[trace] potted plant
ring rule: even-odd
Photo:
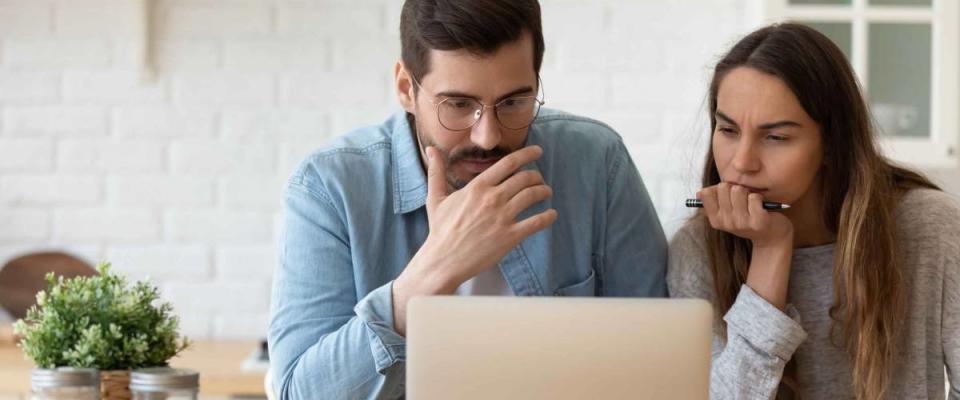
[[[97,268],[99,276],[67,278],[46,275],[48,287],[37,294],[37,304],[29,309],[25,318],[15,322],[14,330],[21,338],[19,345],[38,368],[74,367],[79,368],[95,368],[101,370],[101,398],[106,399],[130,399],[129,384],[130,371],[137,368],[167,366],[168,361],[188,346],[189,341],[178,334],[179,319],[172,313],[172,306],[167,302],[160,301],[158,289],[146,282],[140,281],[130,286],[124,277],[110,272],[110,263],[102,263]]]

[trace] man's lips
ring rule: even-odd
[[[500,158],[488,158],[486,159],[466,159],[459,161],[464,167],[468,172],[477,174],[481,173],[487,169],[495,164]]]

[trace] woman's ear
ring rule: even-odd
[[[398,61],[395,66],[395,82],[398,101],[407,113],[414,114],[415,108],[414,84],[410,74],[409,74],[402,61]]]

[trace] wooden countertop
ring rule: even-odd
[[[264,396],[264,372],[242,371],[241,366],[244,360],[259,347],[257,343],[245,341],[196,341],[190,347],[170,362],[172,367],[187,368],[198,371],[200,375],[200,395],[206,398],[235,395]],[[19,395],[25,396],[30,390],[30,370],[33,366],[31,362],[26,360],[22,352],[11,340],[9,325],[0,327],[0,398],[15,398]]]

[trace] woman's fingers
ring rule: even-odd
[[[763,198],[761,194],[751,193],[746,187],[725,183],[721,183],[714,186],[702,189],[696,196],[702,201],[704,211],[713,228],[740,235],[750,235],[750,233],[764,230],[767,219],[767,211],[763,209]]]
[[[773,213],[763,208],[764,197],[760,194],[754,193],[742,186],[725,183],[716,185],[702,189],[696,196],[701,200],[703,207],[703,212],[708,219],[712,228],[722,231],[753,241],[754,245],[758,243],[781,239],[792,234],[792,225],[789,219],[781,214]]]
[[[735,229],[741,230],[749,228],[750,216],[747,203],[747,198],[750,193],[747,189],[741,186],[735,185],[730,188],[731,220]]]
[[[749,220],[749,227],[754,230],[758,230],[763,229],[766,225],[766,220],[768,211],[763,208],[763,199],[762,195],[755,193],[750,193],[747,200],[748,204]]]
[[[716,229],[720,228],[718,219],[719,211],[718,199],[716,187],[712,186],[701,190],[698,194],[698,198],[702,201],[703,208],[712,226]]]
[[[732,206],[730,200],[730,193],[731,185],[724,182],[716,185],[716,192],[720,217],[725,223],[729,224],[729,218],[732,213]]]

